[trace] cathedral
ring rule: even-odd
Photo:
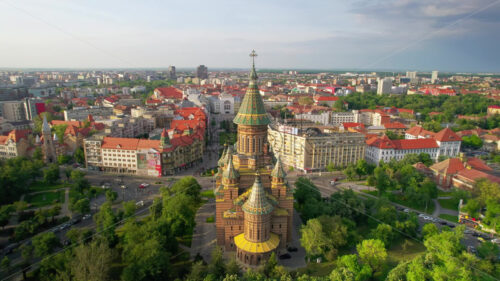
[[[258,78],[255,69],[255,50],[251,55],[253,63],[250,75],[250,82],[239,110],[233,122],[237,125],[237,140],[234,146],[225,146],[222,156],[218,162],[218,172],[216,176],[216,187],[214,192],[216,197],[216,222],[217,244],[226,251],[236,251],[236,257],[242,263],[248,266],[257,266],[268,259],[272,252],[278,252],[285,249],[291,240],[293,213],[293,195],[285,180],[286,175],[278,156],[274,162],[267,139],[267,132],[270,121],[264,107],[264,104],[257,85]]]

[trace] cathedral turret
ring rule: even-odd
[[[227,167],[224,171],[222,175],[224,179],[231,182],[231,183],[236,181],[238,180],[240,175],[239,175],[238,171],[234,168],[232,157],[232,153],[230,151],[228,154],[228,162]]]
[[[286,176],[286,174],[283,168],[283,166],[280,160],[280,158],[278,155],[275,166],[271,173],[271,177],[279,179],[284,180]]]
[[[223,152],[219,160],[218,161],[218,167],[223,167],[224,164],[224,160],[226,156],[227,150],[227,148],[228,150],[227,145],[225,145],[224,148]]]
[[[44,162],[47,163],[55,162],[57,159],[55,154],[55,150],[53,140],[51,133],[51,129],[47,121],[46,115],[43,115],[42,133],[43,139],[43,143],[42,150],[44,158]]]
[[[257,85],[257,78],[254,59],[257,55],[254,50],[250,55],[253,60],[252,69],[249,76],[250,80],[247,90],[237,115],[234,119],[233,122],[238,125],[238,137],[237,141],[238,145],[238,153],[255,158],[252,164],[248,163],[248,167],[254,169],[264,166],[263,162],[257,159],[263,155],[265,143],[267,142],[267,125],[270,124],[270,120],[265,109],[264,104]]]
[[[265,191],[262,185],[261,179],[259,174],[257,174],[253,185],[251,189],[250,195],[247,200],[243,205],[242,208],[244,212],[254,215],[266,215],[272,213],[273,207],[266,197]]]

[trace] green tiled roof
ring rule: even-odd
[[[273,206],[268,200],[261,182],[260,176],[261,175],[257,174],[248,199],[243,205],[242,208],[243,211],[248,213],[262,215],[271,213],[273,210]]]
[[[237,170],[234,167],[232,159],[232,154],[230,153],[228,153],[229,159],[228,157],[228,162],[229,162],[226,169],[223,173],[223,177],[229,179],[237,179],[239,178],[239,174]]]
[[[220,159],[218,161],[218,166],[221,167],[224,165],[224,160],[226,156],[227,152],[227,148],[228,150],[227,146],[225,146],[222,154]]]
[[[255,70],[255,66],[253,64],[250,76],[250,82],[243,100],[237,115],[233,121],[235,124],[242,125],[268,125],[270,121],[264,107],[264,104],[257,85],[257,75]]]
[[[286,174],[284,170],[281,162],[279,157],[278,155],[277,160],[275,166],[271,173],[271,176],[274,177],[281,178],[285,178],[286,176]]]

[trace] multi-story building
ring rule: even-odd
[[[323,171],[330,163],[339,167],[344,167],[357,161],[364,158],[365,150],[365,138],[363,134],[354,132],[343,132],[323,133],[320,129],[313,127],[301,130],[287,126],[279,125],[277,126],[270,126],[268,132],[268,139],[274,152],[280,155],[281,161],[286,165],[304,171]]]
[[[436,159],[440,156],[453,157],[457,157],[460,151],[461,141],[461,137],[460,137],[450,129],[448,128],[443,129],[437,133],[432,132],[424,129],[420,126],[414,126],[405,132],[405,139],[433,139],[438,143],[439,149]]]
[[[176,73],[176,69],[175,66],[169,66],[168,71],[168,79],[175,80],[177,79]]]
[[[236,257],[242,263],[249,266],[256,266],[262,264],[270,257],[271,253],[281,249],[285,249],[291,238],[293,215],[293,195],[285,180],[285,173],[279,159],[273,167],[267,139],[267,127],[270,122],[257,86],[257,74],[253,66],[250,76],[250,82],[239,111],[234,120],[238,127],[237,142],[234,146],[236,150],[233,154],[233,146],[227,147],[218,163],[219,167],[216,179],[216,188],[214,192],[216,197],[216,243],[226,251],[236,251]]]
[[[160,177],[163,175],[171,175],[183,168],[191,167],[195,163],[202,161],[204,150],[204,133],[200,131],[183,132],[180,134],[174,130],[169,130],[168,132],[164,129],[162,134],[160,140],[152,140],[129,138],[122,138],[106,137],[102,135],[96,135],[84,140],[84,146],[86,165],[89,169],[100,170],[113,173],[135,174],[139,175]]]
[[[108,136],[122,138],[131,138],[147,134],[152,131],[155,127],[155,119],[152,119],[140,117],[135,118],[127,117],[122,118],[108,119],[104,120],[100,120],[99,122],[106,125],[105,134]]]
[[[378,78],[377,93],[379,95],[386,94],[390,94],[392,89],[392,79],[390,78],[380,78],[379,80]]]
[[[330,112],[316,112],[308,111],[310,112],[295,115],[295,119],[301,119],[308,120],[317,124],[327,125],[330,121]]]
[[[196,78],[203,79],[207,79],[208,77],[208,68],[204,65],[199,65],[196,70]]]
[[[30,146],[28,138],[30,131],[28,130],[12,130],[8,135],[4,136],[0,136],[0,158],[5,159],[12,158],[20,156],[27,156],[27,151]]]
[[[24,101],[7,101],[0,103],[2,107],[2,108],[1,112],[4,119],[11,121],[22,121],[27,119],[26,117],[26,113]]]
[[[431,83],[434,84],[438,81],[438,72],[439,71],[436,70],[432,71],[431,79]]]
[[[332,112],[331,115],[331,124],[339,126],[340,125],[344,123],[358,123],[360,118],[359,117],[359,111],[355,110],[354,110],[350,112]]]
[[[427,153],[435,162],[438,158],[439,147],[437,143],[434,139],[415,139],[391,140],[385,135],[381,137],[374,137],[366,141],[366,149],[365,158],[367,162],[377,164],[381,161],[388,162],[393,159],[400,160],[404,158],[408,154],[414,154]]]
[[[92,106],[87,108],[86,107],[74,108],[70,110],[64,110],[64,120],[67,121],[78,121],[85,120],[87,119],[89,115],[91,115],[97,118],[104,118],[102,119],[109,118],[112,114],[113,116],[113,108],[111,107]]]

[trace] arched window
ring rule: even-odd
[[[250,139],[248,136],[246,139],[246,144],[245,142],[246,147],[245,148],[245,152],[249,152],[249,143]]]
[[[224,111],[226,111],[226,113],[230,113],[227,111],[230,111],[231,107],[231,102],[226,100],[225,102],[224,100]]]

